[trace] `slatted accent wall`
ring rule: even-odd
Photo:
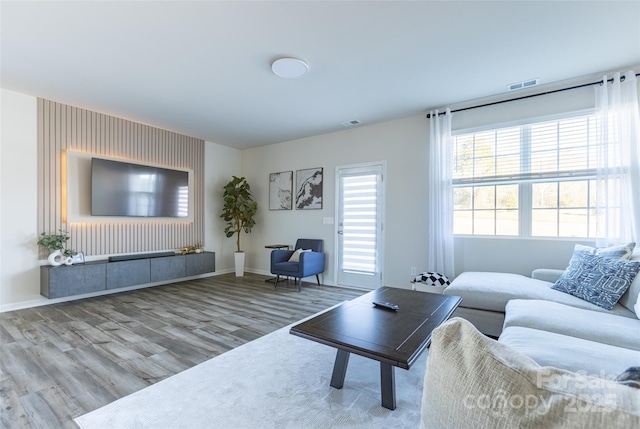
[[[199,242],[204,244],[204,141],[172,132],[114,117],[38,98],[38,236],[41,232],[54,233],[60,229],[67,230],[71,236],[66,247],[84,252],[85,256],[122,254],[176,249]],[[63,195],[66,191],[64,156],[66,150],[82,151],[98,156],[121,158],[132,161],[193,170],[193,222],[155,222],[151,219],[145,222],[126,222],[126,217],[112,223],[66,223],[64,218]],[[48,251],[41,248],[40,258],[46,258]]]

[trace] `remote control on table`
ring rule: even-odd
[[[374,301],[373,303],[375,306],[384,308],[392,310],[397,311],[399,310],[399,306],[396,304],[391,303],[387,302],[379,301]]]

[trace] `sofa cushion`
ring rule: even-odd
[[[549,282],[554,283],[558,280],[565,270],[549,269],[540,268],[533,270],[531,274],[531,278],[535,279],[542,280]]]
[[[640,269],[640,261],[628,261],[619,259],[588,254],[584,254],[573,258],[567,269],[552,287],[552,289],[564,292],[585,300],[608,310],[612,309],[629,287]]]
[[[462,297],[462,307],[501,312],[504,313],[506,304],[510,299],[537,299],[553,301],[580,308],[617,314],[627,317],[636,317],[632,312],[618,304],[611,310],[607,310],[571,295],[551,289],[552,283],[527,277],[522,275],[510,273],[478,272],[464,272],[458,276],[443,293]]]
[[[286,261],[288,262],[282,262],[274,264],[273,263],[273,268],[276,268],[278,272],[282,272],[297,273],[298,272],[300,268],[300,264],[297,262],[290,262]]]
[[[526,356],[481,334],[468,322],[459,318],[453,318],[434,330],[425,373],[420,429],[497,428],[501,429],[562,427],[568,429],[589,428],[640,427],[640,395],[637,390],[614,382],[553,368],[541,367]]]
[[[640,351],[640,320],[601,312],[597,312],[573,307],[549,301],[539,300],[512,300],[507,303],[504,327],[516,326],[537,329],[556,333]]]
[[[640,351],[619,347],[547,331],[517,326],[511,326],[504,329],[499,338],[500,342],[530,357],[540,365],[565,369],[571,371],[580,371],[592,375],[612,380],[630,366],[637,365],[640,360]]]

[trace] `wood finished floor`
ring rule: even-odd
[[[300,294],[292,283],[288,286],[281,283],[275,291],[272,283],[265,283],[266,277],[252,274],[237,279],[232,273],[218,276],[4,313],[0,314],[0,428],[78,428],[73,419],[243,344],[333,305],[362,295],[364,291],[304,283]]]

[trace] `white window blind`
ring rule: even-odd
[[[459,135],[454,137],[454,185],[514,182],[595,176],[595,116],[582,116],[575,118],[565,119]]]
[[[343,257],[342,266],[344,270],[373,275],[378,271],[376,265],[377,241],[377,232],[378,198],[377,194],[378,184],[378,176],[374,174],[369,175],[347,176],[342,178],[344,198],[343,227]]]
[[[480,131],[455,135],[453,141],[454,233],[458,234],[557,237],[595,237],[595,221],[596,131],[596,117],[590,114],[582,114],[576,116]]]

